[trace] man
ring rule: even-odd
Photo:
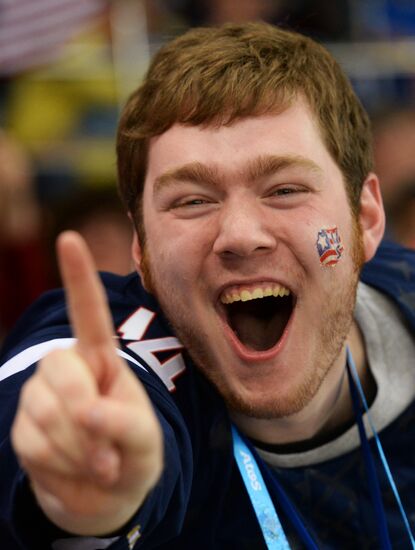
[[[57,241],[71,321],[60,292],[48,294],[22,318],[5,347],[2,369],[2,516],[25,548],[288,548],[410,548],[415,509],[414,444],[414,256],[387,245],[359,278],[362,265],[373,258],[383,235],[384,217],[378,179],[372,171],[369,122],[349,83],[331,56],[310,39],[260,23],[193,30],[159,50],[142,85],[131,97],[122,117],[117,141],[120,191],[135,227],[133,255],[144,289],[135,275],[125,278],[103,275],[111,316],[86,247],[76,234],[66,233]],[[386,466],[378,456],[378,435],[373,437],[361,402],[365,397],[396,483],[399,505],[395,500]],[[17,405],[10,442],[7,433]]]

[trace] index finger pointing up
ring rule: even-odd
[[[109,309],[103,287],[98,275],[91,255],[85,242],[79,234],[73,231],[66,231],[59,236],[57,242],[57,250],[60,270],[65,288],[67,301],[72,328],[78,340],[79,349],[87,355],[95,349],[109,346],[113,347],[113,327]]]

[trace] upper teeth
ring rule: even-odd
[[[220,298],[221,302],[225,304],[230,304],[237,301],[247,301],[270,296],[279,297],[287,296],[290,294],[290,290],[282,285],[274,284],[264,287],[257,287],[251,290],[243,289],[232,289],[223,293]]]

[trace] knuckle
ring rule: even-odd
[[[21,393],[21,407],[38,426],[44,429],[55,423],[59,416],[59,410],[58,401],[51,395],[45,389],[42,382],[32,377],[23,387]]]
[[[51,367],[59,361],[61,357],[61,350],[52,350],[39,361],[39,366],[38,364],[37,372],[41,373],[42,374],[47,374]]]
[[[61,397],[66,401],[75,401],[79,398],[80,392],[80,382],[72,377],[62,377],[57,381],[56,386],[57,391]]]
[[[26,381],[22,388],[20,393],[19,406],[23,408],[27,408],[30,404],[32,400],[36,393],[36,385],[35,375],[34,375]]]
[[[24,444],[21,455],[24,460],[33,463],[33,464],[44,465],[46,466],[52,459],[53,455],[53,450],[51,445],[47,437],[31,437],[30,434],[25,436],[27,440]]]
[[[80,387],[80,379],[82,379],[83,361],[74,347],[66,350],[55,350],[45,357],[40,366],[41,371],[41,375],[45,378],[48,385],[61,398],[70,400],[75,398],[79,395]]]
[[[47,439],[32,439],[31,435],[24,424],[18,416],[11,429],[11,439],[13,447],[20,462],[25,463],[27,462],[41,464],[46,464],[52,459],[52,449]]]
[[[55,373],[60,364],[62,364],[66,362],[69,354],[71,353],[71,349],[56,349],[51,351],[44,357],[40,360],[37,371],[42,376],[48,378]]]
[[[49,428],[51,425],[55,424],[59,416],[59,410],[55,403],[49,400],[44,400],[38,403],[33,403],[33,410],[32,415],[34,420],[39,427],[43,429]]]
[[[48,441],[44,439],[35,446],[26,454],[26,458],[32,462],[37,464],[47,466],[52,460],[53,456],[53,452],[51,447]]]

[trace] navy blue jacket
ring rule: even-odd
[[[127,534],[139,525],[139,536],[135,548],[202,549],[263,549],[265,545],[233,457],[229,418],[221,398],[194,366],[180,345],[154,299],[143,290],[136,275],[125,277],[104,274],[103,279],[122,348],[129,358],[129,364],[148,391],[164,431],[166,467],[159,482],[137,514],[121,532],[115,534],[111,549],[129,548]],[[45,550],[56,540],[71,537],[47,521],[35,503],[23,472],[19,467],[11,447],[9,433],[15,412],[20,388],[36,367],[27,365],[40,355],[42,343],[57,339],[72,338],[62,291],[51,291],[35,303],[19,322],[5,344],[0,357],[0,461],[0,548],[11,550],[22,548]],[[273,470],[272,474],[277,476],[320,548],[338,550],[344,548],[379,549],[378,535],[360,449],[335,459],[308,467]],[[363,270],[362,280],[386,294],[397,304],[411,330],[415,332],[415,253],[390,244],[383,244],[375,257]],[[382,443],[413,528],[415,524],[415,405],[413,404],[381,433]],[[411,548],[381,466],[377,465],[394,550]],[[299,548],[303,547],[288,519],[279,508],[278,500],[270,490],[286,532]]]

